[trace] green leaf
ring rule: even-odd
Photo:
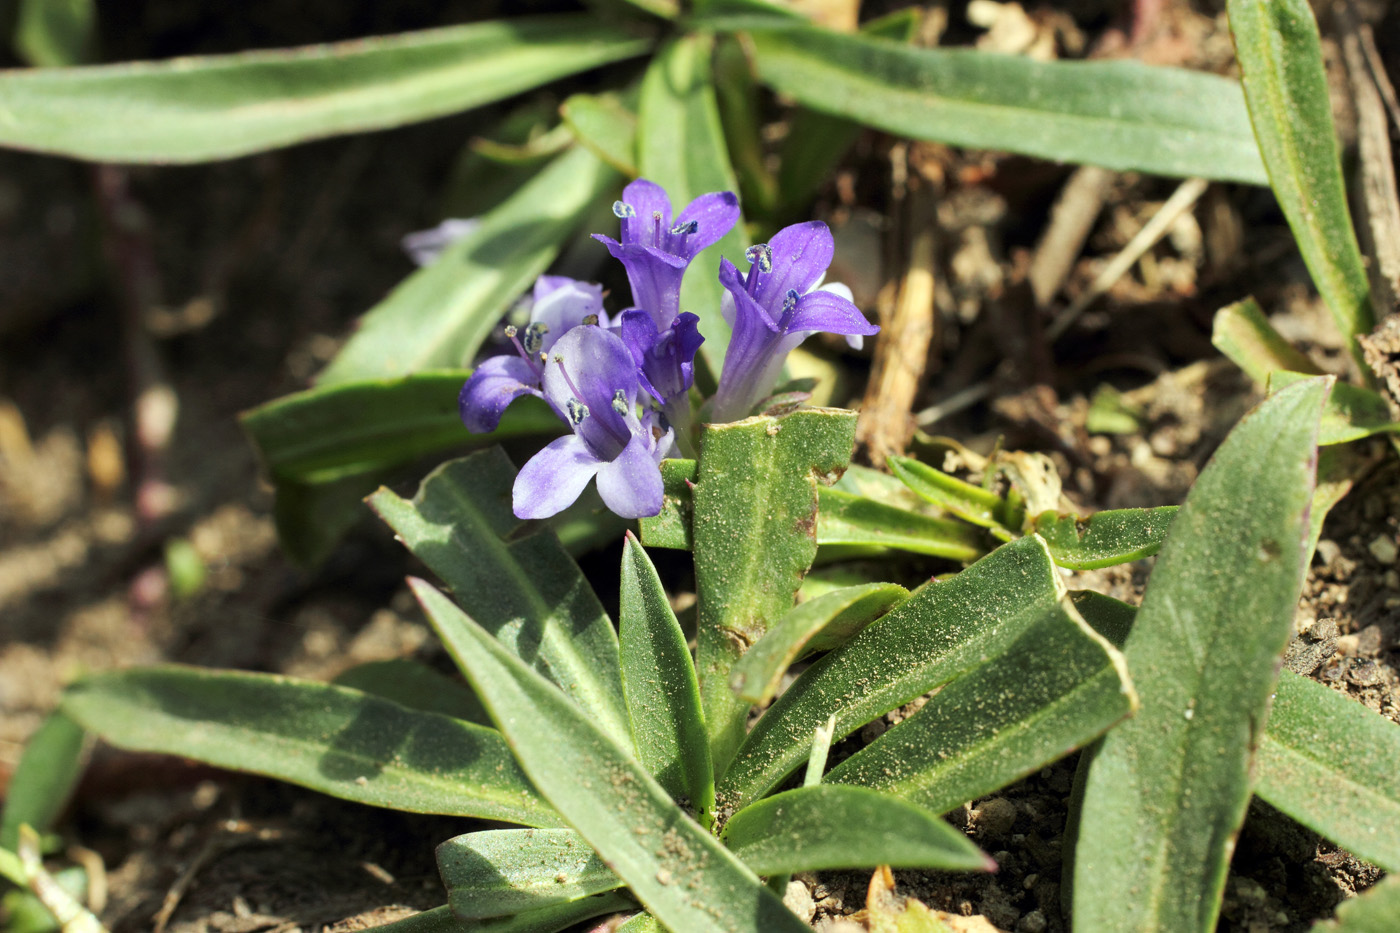
[[[1370,389],[1338,381],[1324,406],[1317,444],[1324,446],[1346,443],[1377,434],[1400,432],[1400,423],[1394,422],[1389,405],[1381,395]],[[1313,377],[1306,373],[1279,371],[1269,374],[1266,393],[1271,395],[1288,386]]]
[[[419,662],[404,657],[364,663],[348,669],[335,678],[332,683],[375,695],[411,709],[442,714],[457,719],[489,726],[490,720],[480,702],[468,687]]]
[[[59,711],[48,715],[30,738],[8,784],[0,817],[0,848],[14,852],[18,846],[20,825],[27,825],[42,833],[49,831],[64,808],[81,775],[90,743],[82,727]]]
[[[1306,0],[1229,0],[1227,7],[1249,114],[1270,181],[1315,283],[1352,351],[1359,357],[1359,350],[1352,337],[1370,332],[1374,325],[1367,276],[1349,213],[1317,25]]]
[[[424,480],[411,503],[383,488],[368,501],[404,544],[445,582],[468,613],[506,648],[561,688],[604,730],[624,744],[630,741],[619,671],[617,636],[606,613],[576,565],[550,531],[514,517],[510,496],[516,470],[498,447],[441,465]]]
[[[815,662],[760,718],[720,781],[716,796],[721,806],[741,808],[777,786],[789,772],[805,761],[811,734],[836,712],[835,738],[843,737],[873,719],[912,700],[997,657],[1046,616],[1060,614],[1061,584],[1044,542],[1036,536],[1028,536],[1000,548],[949,579],[926,584],[913,592],[909,599],[843,645]]]
[[[614,933],[665,933],[664,929],[656,919],[650,913],[642,912],[631,917],[618,928]]]
[[[1258,795],[1273,806],[1361,858],[1374,863],[1391,872],[1400,871],[1400,727],[1361,704],[1321,684],[1286,671],[1279,678],[1266,732],[1257,756]]]
[[[730,669],[746,647],[758,641],[773,622],[790,609],[802,578],[815,556],[819,480],[833,481],[848,465],[854,441],[856,413],[837,409],[803,409],[783,417],[757,417],[734,423],[703,426],[695,488],[693,531],[698,607],[697,666],[715,770],[719,774],[743,738],[748,705],[729,689]]]
[[[1167,506],[1155,508],[1110,510],[1098,512],[1086,517],[1045,512],[1033,519],[1032,529],[1046,540],[1053,558],[1058,565],[1075,570],[1086,570],[1118,565],[1156,554],[1164,541],[1178,507]]]
[[[476,832],[458,836],[441,844],[436,851],[437,862],[453,914],[464,920],[504,916],[574,900],[621,887],[623,883],[596,855],[591,847],[572,829],[526,829]]]
[[[1311,928],[1314,933],[1392,933],[1400,924],[1400,877],[1390,876],[1384,878],[1358,896],[1346,899],[1338,906],[1335,920],[1318,922]]]
[[[280,543],[290,557],[305,568],[315,566],[326,558],[345,534],[365,515],[363,500],[366,494],[387,478],[387,471],[377,470],[366,473],[346,475],[329,480],[305,483],[292,480],[278,480],[275,485],[274,519]]]
[[[560,107],[560,113],[565,124],[580,143],[613,168],[627,176],[637,177],[637,115],[623,105],[616,95],[597,95],[580,93],[568,97]]]
[[[996,866],[967,837],[926,809],[863,787],[822,784],[783,792],[750,805],[734,815],[726,825],[720,839],[753,870],[764,876],[812,870],[870,868],[880,865],[950,871],[993,871]]]
[[[783,675],[792,663],[809,654],[834,649],[909,596],[904,588],[894,584],[873,583],[839,589],[799,604],[778,619],[761,639],[748,650],[732,669],[731,688],[743,699],[755,704],[766,704],[775,696]]]
[[[1107,735],[1089,766],[1075,856],[1074,916],[1084,928],[1177,931],[1214,929],[1233,836],[1243,818],[1251,789],[1249,767],[1261,734],[1281,654],[1290,632],[1303,576],[1319,417],[1332,380],[1321,378],[1290,387],[1259,406],[1232,430],[1194,486],[1158,559],[1124,653],[1143,704],[1138,715]],[[1134,891],[1133,897],[1102,897],[1104,891]]]
[[[419,711],[348,688],[271,675],[169,666],[103,673],[80,680],[64,692],[61,711],[108,742],[122,748],[187,757],[223,768],[269,776],[351,801],[403,811],[479,817],[537,826],[559,826],[561,818],[539,797],[514,762],[504,740],[495,730]]]
[[[1212,344],[1262,388],[1267,382],[1269,374],[1276,370],[1286,370],[1321,375],[1321,371],[1303,354],[1295,348],[1273,328],[1252,296],[1218,310],[1213,320]]]
[[[1251,132],[1239,84],[1213,75],[1128,61],[1046,62],[969,50],[919,49],[888,41],[801,26],[752,32],[759,77],[774,89],[811,108],[903,136],[965,146],[1004,150],[1059,161],[1093,164],[1115,169],[1266,184],[1268,179]]]
[[[481,224],[473,232],[450,245],[432,264],[414,273],[360,320],[358,329],[318,378],[321,386],[378,378],[398,377],[436,369],[459,368],[468,365],[504,313],[548,266],[594,202],[615,187],[617,174],[586,149],[577,147],[557,158],[497,207],[481,217]]]
[[[46,67],[73,66],[88,60],[92,54],[97,15],[94,0],[21,0],[14,35],[14,50],[31,65]]]
[[[802,933],[807,929],[751,871],[681,811],[623,745],[595,725],[592,718],[512,654],[429,585],[415,579],[410,583],[428,616],[512,746],[523,769],[537,787],[663,924],[678,931],[734,930],[738,933]]]
[[[697,678],[687,642],[673,612],[659,578],[645,550],[629,531],[625,539],[621,573],[619,636],[623,688],[630,717],[631,735],[641,764],[679,802],[684,800],[707,821],[714,804],[714,781]]]
[[[471,372],[467,370],[422,373],[406,377],[327,385],[274,400],[242,414],[239,420],[257,449],[270,477],[313,483],[408,463],[422,456],[471,443],[488,444],[516,436],[559,433],[562,423],[543,400],[527,397],[508,407],[496,432],[472,436],[462,424],[457,397]]]
[[[929,502],[973,524],[1003,532],[1019,530],[1020,520],[1006,500],[992,492],[958,479],[911,458],[889,457],[888,463],[893,473],[914,492]]]
[[[841,491],[823,488],[819,492],[817,540],[820,545],[864,545],[885,547],[965,562],[973,561],[986,552],[984,534],[960,522],[930,516]]]
[[[1043,612],[1011,648],[948,684],[915,713],[833,769],[825,779],[830,782],[856,784],[893,794],[940,814],[1005,786],[1088,743],[1133,712],[1137,703],[1121,654],[1081,619],[1065,598]]]
[[[576,15],[519,18],[301,48],[61,70],[13,71],[0,74],[0,145],[108,162],[195,162],[227,158],[323,137],[390,127],[450,114],[514,95],[557,78],[643,53],[649,44],[589,17]]]
[[[697,467],[695,459],[666,459],[660,463],[664,493],[662,510],[657,516],[642,518],[639,523],[642,541],[646,546],[690,550],[693,546],[692,526],[693,522],[693,505],[691,487],[697,477]]]
[[[641,90],[637,144],[642,175],[665,188],[676,212],[703,193],[739,190],[729,159],[716,101],[711,62],[714,40],[709,34],[695,34],[669,42],[657,53],[645,75]],[[742,218],[724,238],[695,257],[681,287],[681,307],[700,315],[699,328],[706,338],[699,355],[712,382],[717,381],[731,332],[720,311],[723,290],[716,277],[721,254],[739,263],[748,244]],[[702,374],[697,366],[697,380],[704,384]]]
[[[583,898],[510,916],[476,921],[459,919],[446,906],[423,912],[393,923],[372,928],[377,933],[560,933],[594,917],[635,907],[635,903],[620,892]]]

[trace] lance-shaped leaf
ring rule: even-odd
[[[1002,496],[954,477],[911,458],[891,457],[888,462],[893,473],[920,497],[968,522],[991,529],[1005,537],[1007,532],[1019,530],[1022,518]]]
[[[267,471],[274,478],[313,483],[408,463],[423,455],[469,444],[486,445],[521,435],[561,433],[562,426],[557,416],[540,399],[523,398],[506,410],[497,430],[487,435],[471,435],[463,426],[458,406],[458,394],[471,373],[464,369],[325,386],[276,399],[240,415],[240,422],[258,450]]]
[[[453,914],[464,919],[499,917],[557,904],[619,888],[623,883],[575,831],[567,829],[528,829],[475,832],[459,836],[442,843],[436,850],[437,862]]]
[[[610,166],[628,176],[635,177],[640,173],[637,167],[637,116],[614,95],[581,94],[571,95],[559,108],[564,123],[577,140]]]
[[[544,907],[510,916],[476,920],[461,919],[453,913],[450,906],[435,908],[390,924],[372,928],[377,933],[560,933],[594,917],[635,908],[636,903],[621,892],[611,892]]]
[[[469,614],[507,649],[561,688],[608,733],[626,744],[630,740],[619,672],[617,636],[606,613],[576,565],[547,528],[535,529],[512,513],[511,490],[516,471],[503,452],[495,448],[443,464],[426,478],[410,502],[383,488],[368,500],[404,544],[445,582]]]
[[[667,926],[677,930],[724,930],[739,933],[802,933],[808,929],[748,869],[680,809],[623,745],[595,725],[592,718],[460,612],[452,602],[421,580],[410,583],[433,624],[509,741],[526,775],[653,914]]]
[[[1111,510],[1098,512],[1086,517],[1045,512],[1033,519],[1032,530],[1044,537],[1056,564],[1075,570],[1087,570],[1117,565],[1156,554],[1164,541],[1178,507],[1167,506],[1155,508]]]
[[[1261,388],[1266,384],[1270,373],[1280,369],[1319,375],[1323,372],[1273,328],[1252,296],[1218,310],[1213,320],[1212,344],[1250,377]]]
[[[20,825],[26,825],[41,833],[48,832],[63,810],[82,773],[90,740],[83,728],[61,712],[54,712],[48,716],[30,738],[6,788],[3,810],[0,814],[0,850],[17,851]]]
[[[836,713],[835,738],[843,737],[871,720],[995,658],[1047,616],[1061,615],[1061,585],[1043,540],[1032,535],[1006,545],[947,580],[931,582],[916,590],[906,602],[809,667],[757,722],[717,787],[719,805],[741,808],[773,788],[806,758],[810,735]]]
[[[1318,444],[1324,446],[1346,443],[1377,434],[1400,432],[1400,423],[1395,422],[1387,402],[1381,395],[1370,389],[1339,381],[1333,388],[1324,408],[1319,431]],[[1266,392],[1271,395],[1287,386],[1312,377],[1308,373],[1279,371],[1270,374]]]
[[[333,683],[375,695],[412,709],[438,713],[462,720],[490,726],[490,721],[479,700],[468,687],[419,662],[406,658],[393,658],[356,665],[334,678]]]
[[[712,73],[713,35],[695,34],[669,42],[654,58],[643,80],[639,107],[637,144],[641,175],[665,188],[677,212],[703,193],[738,190],[719,116]],[[704,375],[716,382],[729,340],[730,329],[720,311],[723,290],[716,276],[720,255],[739,262],[748,243],[742,218],[728,234],[695,258],[682,284],[681,307],[700,316],[699,328],[706,338],[697,358],[708,370],[707,374],[697,365],[697,379]]]
[[[757,417],[734,423],[704,426],[695,488],[693,531],[698,602],[697,667],[716,773],[721,772],[742,739],[748,706],[730,690],[731,668],[746,648],[759,640],[771,624],[792,607],[796,592],[815,555],[819,478],[832,482],[847,467],[854,441],[855,412],[834,409],[803,409],[781,418]]]
[[[391,294],[361,318],[356,332],[317,379],[320,385],[402,376],[424,371],[467,366],[504,313],[549,265],[594,202],[615,188],[618,175],[585,148],[576,147],[557,158],[496,208],[479,218],[482,223],[469,234],[447,247],[435,262],[406,278]]]
[[[182,756],[223,768],[269,776],[351,801],[403,811],[480,817],[537,826],[560,826],[561,819],[530,786],[498,731],[436,714],[417,711],[349,688],[271,675],[168,666],[104,673],[80,680],[65,691],[61,706],[64,713],[108,742],[121,748]]]
[[[898,43],[806,27],[754,30],[752,37],[759,77],[778,91],[815,110],[838,115],[903,136],[960,145],[1005,150],[1048,159],[1186,177],[1204,177],[1264,184],[1268,181],[1250,127],[1239,84],[1213,75],[1131,62],[1043,62],[970,50],[916,49]]]
[[[992,871],[997,866],[963,834],[922,807],[867,788],[829,784],[820,784],[787,791],[759,801],[736,813],[725,826],[720,839],[753,870],[766,876],[813,870],[867,868],[879,865],[952,871]]]
[[[829,772],[828,782],[856,784],[893,794],[940,814],[1005,786],[1091,741],[1133,712],[1137,703],[1121,654],[1081,619],[1067,598],[1061,600],[1018,639],[1015,645],[946,686],[915,713]]]
[[[632,738],[640,761],[676,801],[686,800],[706,820],[713,807],[714,781],[697,679],[689,648],[652,563],[641,545],[629,531],[625,539],[621,576],[619,636],[623,687],[630,719]]]
[[[13,43],[15,51],[30,64],[41,67],[58,67],[78,65],[89,59],[93,51],[93,37],[97,23],[96,0],[21,0],[13,27]]]
[[[642,912],[631,917],[618,928],[614,933],[665,933],[664,929],[653,915],[647,912]]]
[[[1358,896],[1349,898],[1338,905],[1335,920],[1319,922],[1312,927],[1313,933],[1391,933],[1400,921],[1400,878],[1392,875],[1384,878]]]
[[[1360,354],[1352,337],[1369,332],[1374,325],[1368,281],[1348,208],[1317,24],[1306,0],[1230,0],[1227,7],[1250,118],[1271,184],[1314,281],[1354,354]]]
[[[822,488],[819,494],[817,540],[820,545],[856,545],[885,547],[966,562],[973,561],[986,552],[987,535],[961,522],[931,516],[839,490]]]
[[[755,704],[768,703],[776,693],[783,675],[792,663],[807,655],[837,647],[906,598],[909,592],[895,584],[874,583],[838,589],[797,605],[780,618],[758,642],[751,647],[733,668],[731,687],[743,699]]]
[[[1214,929],[1233,840],[1250,797],[1250,761],[1260,740],[1282,650],[1289,635],[1303,577],[1314,476],[1318,421],[1332,380],[1321,378],[1294,385],[1264,402],[1235,427],[1201,475],[1178,515],[1155,567],[1124,652],[1142,703],[1139,714],[1104,737],[1087,772],[1075,859],[1074,915],[1085,928],[1177,931]],[[1103,890],[1134,892],[1132,897],[1102,898]]]
[[[293,49],[59,70],[0,72],[0,145],[108,162],[195,162],[227,158],[328,136],[389,127],[453,113],[509,96],[569,74],[643,53],[648,43],[582,15],[520,18]]]
[[[1258,754],[1258,795],[1278,809],[1355,854],[1392,872],[1400,870],[1400,726],[1323,685],[1285,670],[1279,680],[1265,735]]]

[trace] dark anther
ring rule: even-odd
[[[632,218],[636,216],[635,209],[630,205],[620,200],[614,202],[612,208],[614,215],[620,219]]]

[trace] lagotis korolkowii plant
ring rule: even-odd
[[[681,282],[695,256],[725,235],[740,218],[736,195],[719,191],[696,198],[674,220],[669,198],[659,185],[640,178],[628,185],[613,209],[621,224],[621,241],[595,235],[625,267],[634,303],[612,318],[603,310],[600,286],[555,276],[542,276],[535,286],[529,321],[523,328],[506,327],[516,353],[485,359],[463,387],[459,401],[463,421],[474,433],[494,430],[508,404],[525,394],[542,397],[573,432],[548,444],[522,468],[513,488],[513,508],[519,518],[548,518],[573,503],[594,476],[604,504],[625,519],[658,515],[664,499],[659,461],[691,448],[685,435],[692,426],[693,359],[704,339],[698,328],[699,317],[680,308]],[[742,420],[770,392],[789,352],[811,333],[832,332],[856,341],[878,331],[853,304],[848,288],[820,283],[833,257],[834,239],[825,224],[815,221],[782,228],[769,242],[749,248],[747,274],[721,258],[718,276],[725,289],[722,310],[734,333],[708,413],[711,422]]]

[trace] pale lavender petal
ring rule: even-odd
[[[536,300],[531,312],[531,324],[542,324],[546,327],[539,350],[548,353],[558,339],[571,329],[582,324],[585,318],[592,316],[597,317],[600,325],[606,326],[602,305],[602,286],[597,284],[567,279],[562,282],[556,283],[541,297],[538,282],[536,286]]]
[[[651,449],[652,445],[642,432],[634,435],[626,447],[612,462],[603,464],[597,471],[598,490],[604,502],[610,510],[624,518],[650,517],[660,513],[663,502],[663,484],[658,464]]]
[[[588,483],[604,465],[577,435],[568,435],[552,441],[527,462],[518,474],[513,486],[513,512],[521,519],[541,519],[551,517],[574,503]]]
[[[544,372],[543,388],[546,399],[559,410],[569,411],[571,401],[585,405],[589,414],[572,424],[574,430],[601,459],[609,460],[616,456],[629,441],[633,432],[629,419],[635,424],[635,415],[631,413],[639,387],[635,363],[627,347],[619,337],[600,327],[584,326],[569,330],[554,346]],[[612,406],[620,391],[626,412],[620,412]]]
[[[495,430],[507,406],[517,398],[526,394],[541,395],[539,377],[533,368],[520,356],[502,355],[488,358],[477,367],[459,393],[459,413],[466,427],[474,433],[485,433]]]
[[[682,240],[678,234],[672,241],[680,248],[676,250],[690,260],[701,251],[719,240],[733,228],[741,215],[738,200],[733,192],[714,192],[699,196],[685,208],[677,219],[675,227],[683,227],[694,221],[697,229]]]
[[[768,244],[772,252],[772,273],[760,274],[755,299],[776,315],[776,309],[781,307],[788,290],[796,290],[799,295],[807,293],[824,275],[834,255],[834,240],[827,225],[818,220],[786,227],[775,234]]]

